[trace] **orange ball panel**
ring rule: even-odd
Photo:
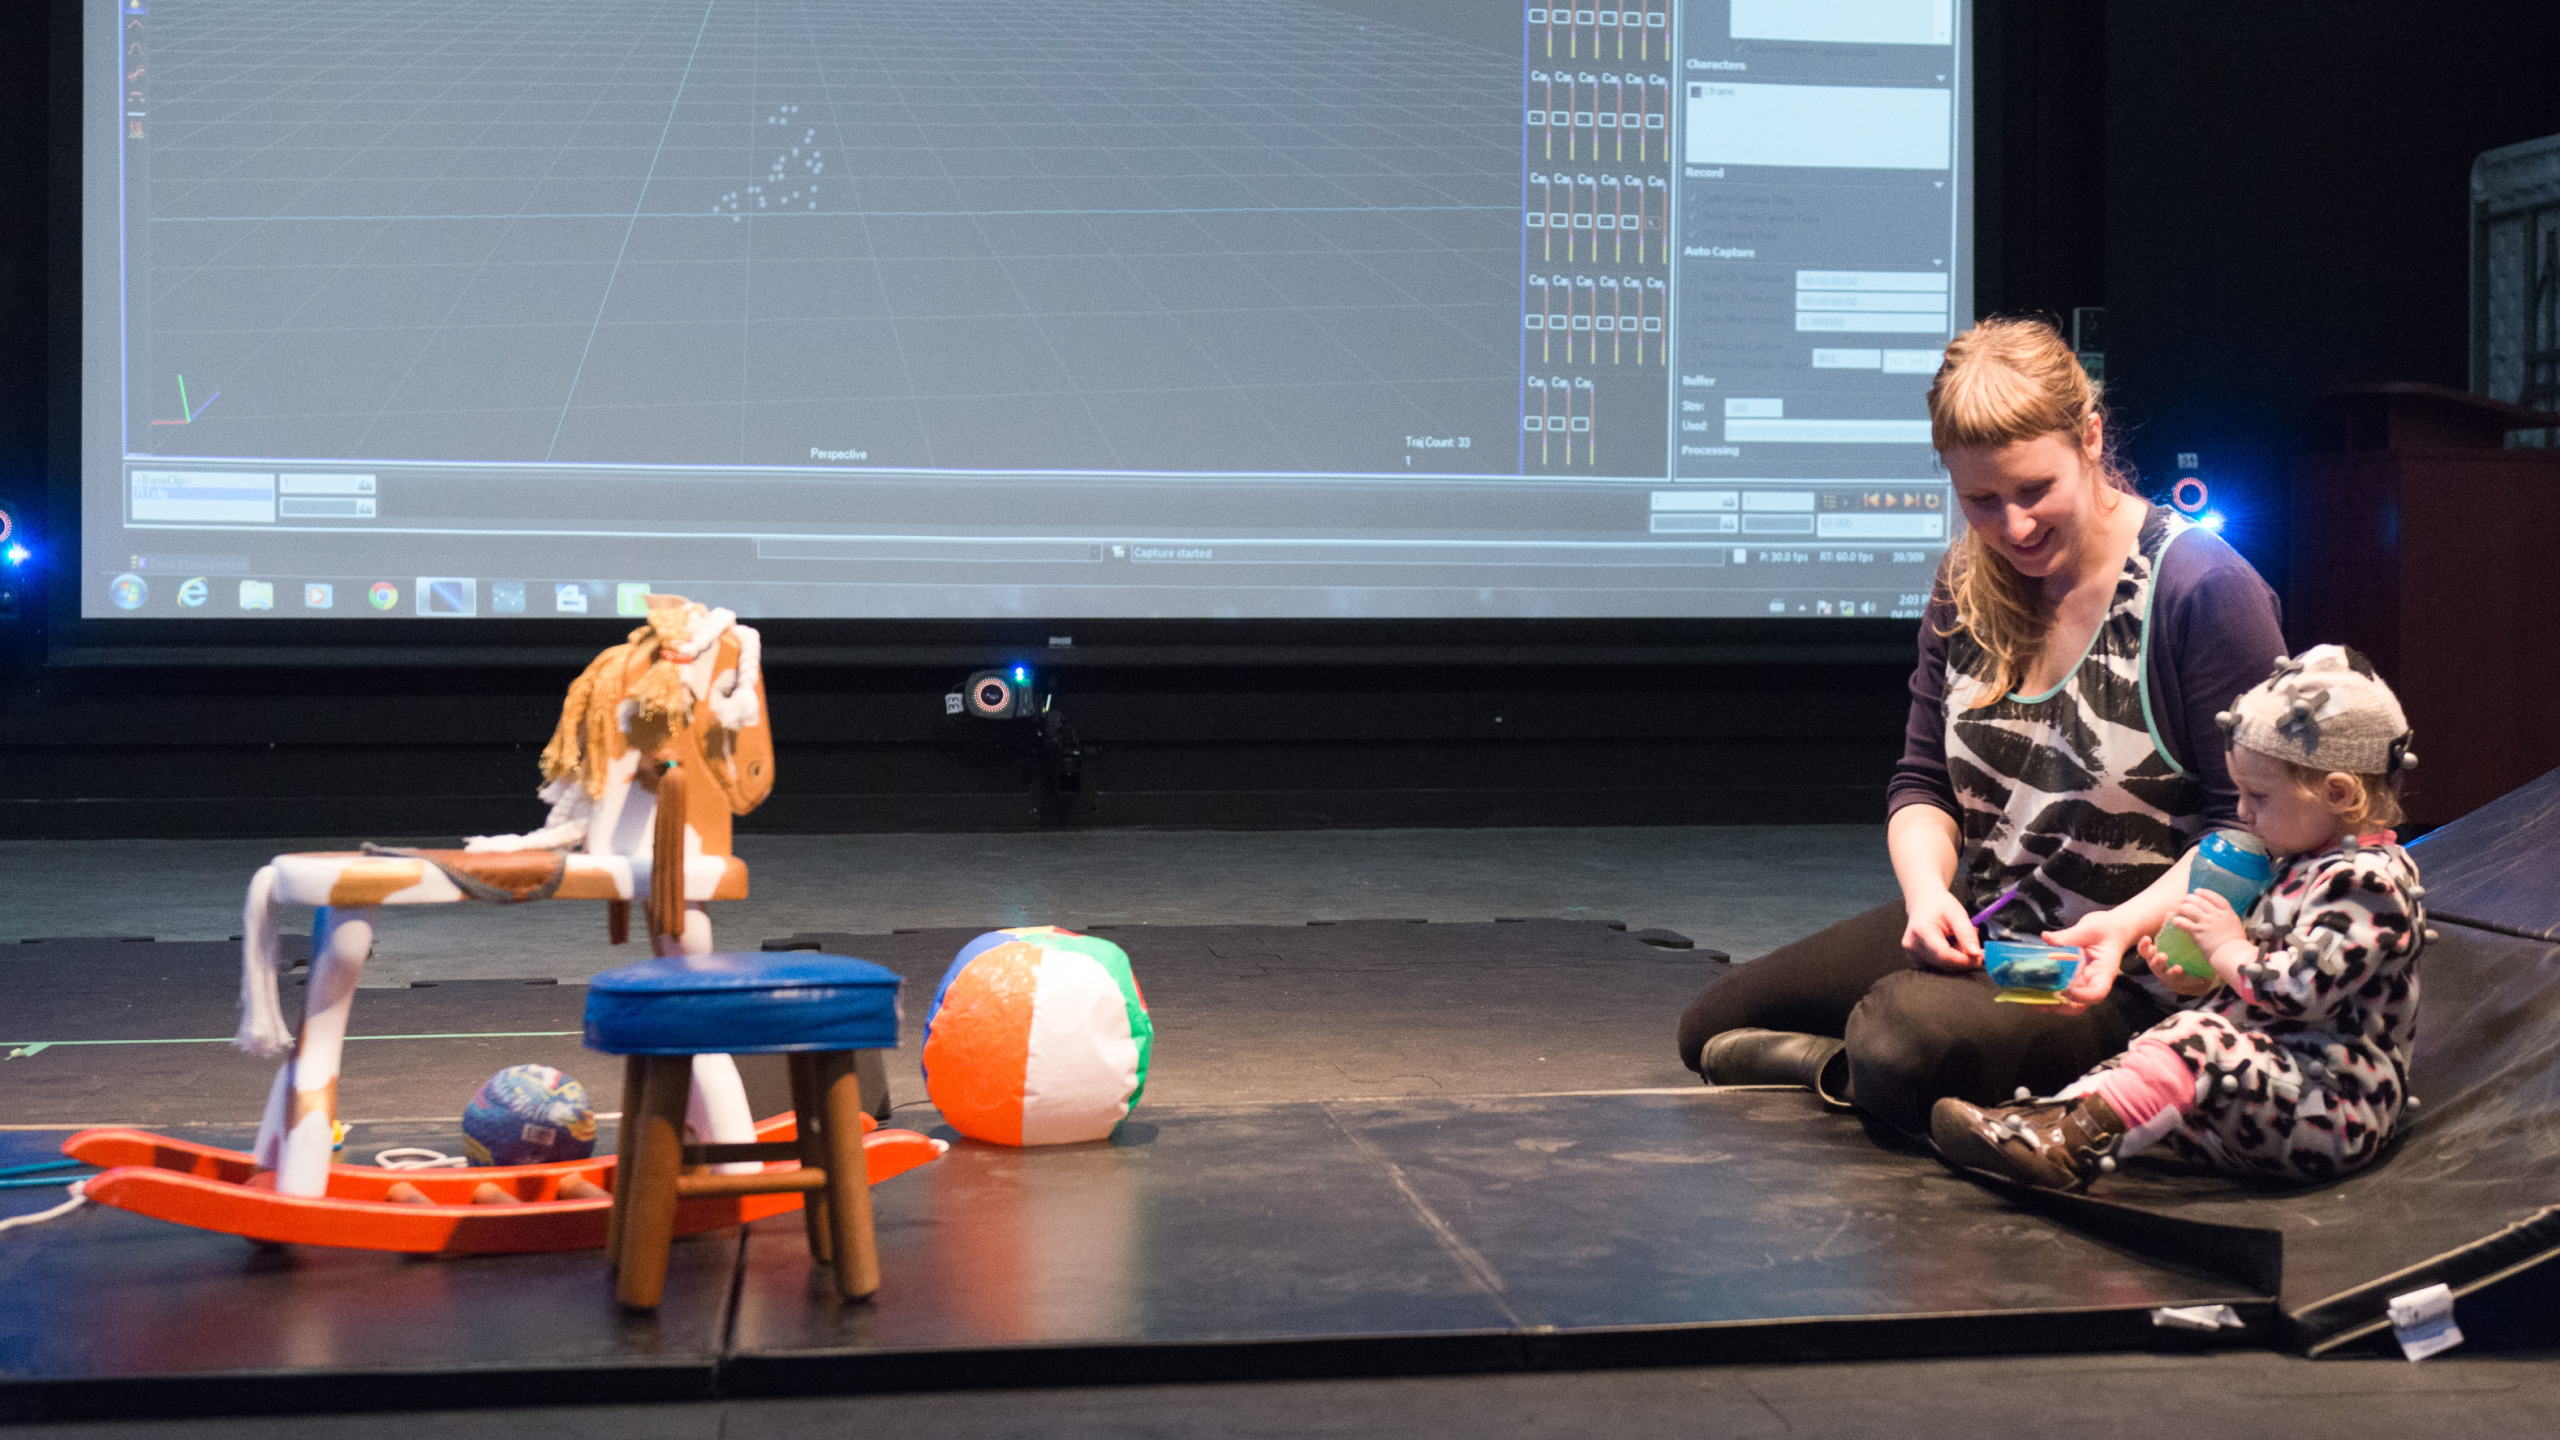
[[[974,958],[947,990],[922,1056],[929,1097],[946,1121],[965,1136],[1018,1147],[1022,1142],[1023,1080],[1026,1073],[1040,950],[1032,945],[1016,943],[996,947]]]

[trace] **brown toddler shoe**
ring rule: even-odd
[[[2128,1129],[2102,1096],[2090,1091],[2070,1100],[1983,1107],[1952,1097],[1938,1099],[1931,1113],[1931,1139],[1943,1157],[1955,1165],[1983,1170],[2042,1188],[2075,1191],[2085,1188],[2097,1175],[2114,1171],[2114,1151]]]

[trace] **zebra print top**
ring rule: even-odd
[[[2172,758],[2161,738],[2147,671],[2156,573],[2170,544],[2193,527],[2162,507],[2152,506],[2085,655],[2060,684],[2040,695],[2009,694],[1983,705],[1994,667],[1980,645],[1961,629],[1947,639],[1943,694],[1945,761],[1960,828],[1963,875],[1976,897],[1988,898],[2017,883],[2019,894],[1996,918],[2021,935],[2060,927],[2135,896],[2192,845],[2207,827],[2204,786],[2198,776]]]

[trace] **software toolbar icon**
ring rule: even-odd
[[[306,609],[326,610],[334,607],[334,589],[332,584],[313,582],[305,585],[303,602]]]
[[[417,581],[417,613],[423,616],[468,617],[477,615],[477,580],[465,577],[419,577]]]
[[[619,582],[616,588],[617,614],[628,617],[646,617],[648,613],[648,599],[652,587],[646,582]]]
[[[141,576],[131,573],[119,574],[111,583],[110,590],[111,601],[120,609],[130,611],[140,608],[149,599],[149,587]]]
[[[588,594],[584,585],[576,582],[557,583],[554,587],[555,612],[562,614],[588,614]]]
[[[390,582],[376,582],[369,588],[369,603],[378,611],[389,611],[397,605],[400,593],[398,587]]]
[[[183,582],[179,588],[177,597],[182,605],[191,608],[198,608],[206,604],[210,594],[209,582],[204,577],[194,577]]]
[[[272,611],[274,607],[274,588],[273,583],[261,580],[245,579],[238,582],[238,605],[240,609]]]

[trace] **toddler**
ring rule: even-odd
[[[2415,962],[2427,932],[2417,869],[2387,826],[2398,822],[2397,781],[2416,762],[2402,708],[2362,655],[2330,644],[2278,661],[2274,673],[2221,715],[2241,822],[2280,857],[2274,880],[2243,920],[2219,894],[2191,891],[2172,912],[2209,959],[2214,978],[2197,978],[2165,959],[2147,937],[2138,948],[2162,982],[2189,1000],[2186,1007],[2134,1039],[2126,1051],[2047,1099],[1988,1108],[1945,1097],[1932,1109],[1932,1140],[1948,1160],[2047,1188],[2078,1189],[2134,1151],[2163,1140],[2179,1157],[2228,1170],[2309,1181],[2344,1175],[2372,1162],[2391,1135],[2404,1105],[2418,996]]]

